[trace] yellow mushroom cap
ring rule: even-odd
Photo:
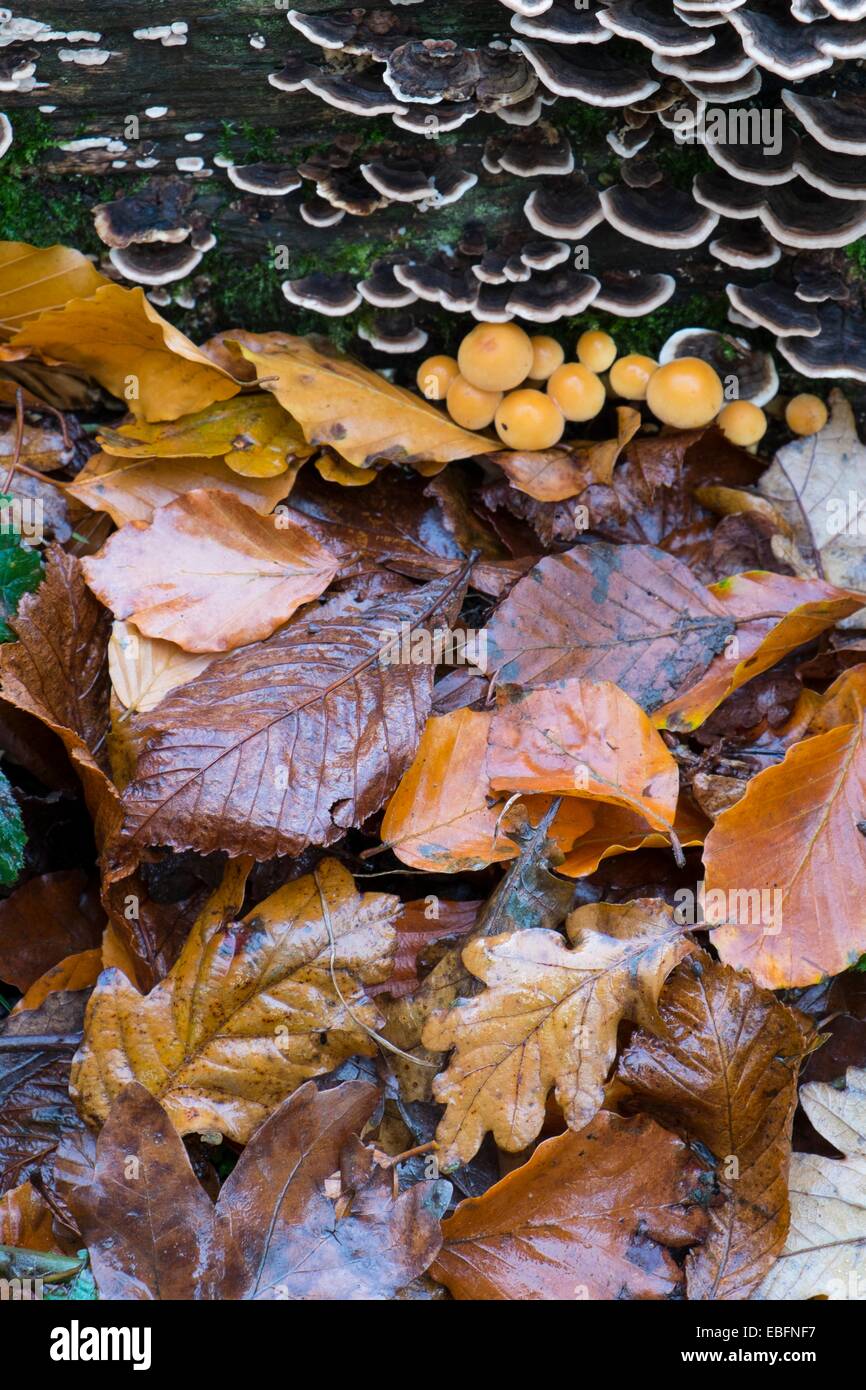
[[[819,432],[826,425],[828,418],[828,409],[820,397],[807,393],[793,397],[787,406],[785,416],[789,428],[798,435],[809,435]]]
[[[604,385],[598,376],[581,364],[571,362],[564,364],[553,373],[547,383],[547,392],[559,408],[567,421],[584,422],[597,416],[605,404],[606,396]]]
[[[743,447],[749,447],[758,443],[767,430],[767,419],[762,409],[749,401],[734,401],[724,407],[718,417],[717,423],[727,439],[733,444]]]
[[[565,421],[561,412],[550,397],[539,390],[528,388],[513,391],[504,398],[496,411],[495,426],[500,438],[509,448],[525,450],[541,450],[549,448],[558,443],[564,431]]]
[[[617,346],[612,336],[600,331],[589,331],[582,334],[577,344],[577,356],[580,363],[595,373],[607,371],[615,361],[617,354]]]
[[[627,400],[642,401],[646,399],[647,386],[650,378],[658,368],[658,363],[650,357],[638,354],[628,354],[618,359],[612,366],[609,379],[611,388],[615,395]]]
[[[459,372],[472,385],[485,391],[504,391],[518,386],[530,375],[533,359],[533,348],[529,336],[518,325],[481,323],[471,330],[461,343],[458,353]]]
[[[531,338],[531,342],[533,350],[533,358],[529,375],[530,379],[537,381],[546,381],[550,376],[564,361],[564,351],[556,339],[545,335],[538,335]]]
[[[472,430],[484,429],[492,423],[498,406],[502,398],[502,392],[481,391],[458,374],[449,386],[446,399],[447,408],[452,420],[462,428]]]
[[[445,400],[449,387],[459,372],[457,361],[452,357],[444,355],[435,355],[424,360],[419,367],[416,376],[416,384],[426,399],[434,401]]]
[[[701,428],[713,421],[724,405],[724,392],[720,378],[709,364],[698,358],[686,357],[673,360],[657,369],[648,382],[646,399],[649,407],[659,420],[673,427],[681,429]]]

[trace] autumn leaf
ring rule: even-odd
[[[864,1158],[866,1154],[866,1070],[851,1066],[847,1071],[845,1089],[821,1082],[813,1082],[801,1087],[800,1101],[815,1130],[846,1157],[841,1160],[797,1152],[791,1158],[790,1185],[791,1225],[784,1251],[754,1296],[760,1300],[805,1300],[810,1299],[861,1300],[866,1272],[866,1195],[864,1191]]]
[[[66,956],[48,969],[32,983],[11,1011],[13,1015],[38,1009],[52,993],[88,991],[96,982],[103,967],[102,945]]]
[[[70,299],[62,308],[44,312],[12,337],[12,347],[32,349],[44,356],[83,367],[110,392],[127,403],[133,414],[146,421],[170,420],[201,410],[215,401],[236,396],[239,386],[190,341],[156,312],[141,288],[127,289],[107,283],[87,297]]]
[[[0,1199],[0,1256],[4,1246],[23,1247],[31,1251],[48,1252],[55,1251],[57,1247],[53,1232],[51,1210],[28,1180],[16,1188],[9,1189]]]
[[[26,881],[0,904],[0,978],[24,992],[46,971],[73,953],[100,945],[104,918],[97,895],[81,870],[73,869],[41,875]]]
[[[186,651],[210,653],[224,651],[265,638],[290,618],[297,609],[323,592],[338,572],[338,560],[298,526],[282,518],[280,527],[228,493],[197,489],[156,512],[150,526],[133,521],[111,536],[97,556],[82,560],[83,573],[91,589],[120,619],[128,619],[146,636],[174,642]]]
[[[126,711],[148,713],[173,689],[186,683],[206,669],[215,654],[198,654],[186,652],[172,642],[146,637],[121,619],[113,623],[108,648],[108,660],[112,689]]]
[[[87,297],[109,282],[95,269],[89,258],[77,251],[60,245],[38,248],[23,242],[3,241],[0,245],[0,337],[6,339],[40,315],[63,307],[73,297]]]
[[[574,679],[553,686],[526,691],[517,686],[498,686],[498,704],[489,729],[487,764],[491,788],[586,797],[639,812],[654,829],[669,829],[675,816],[680,778],[676,763],[644,711],[612,682]]]
[[[483,1195],[463,1202],[443,1224],[443,1245],[431,1271],[458,1300],[613,1300],[674,1298],[682,1289],[682,1271],[670,1252],[694,1245],[702,1237],[705,1215],[694,1199],[702,1176],[700,1167],[683,1142],[644,1115],[630,1120],[603,1111],[580,1133],[568,1131],[539,1145],[527,1163],[513,1171]]]
[[[558,868],[561,874],[576,878],[593,874],[604,859],[646,848],[669,848],[673,844],[670,833],[650,830],[644,815],[613,805],[600,805],[594,809],[592,826],[574,841]],[[673,832],[682,849],[703,844],[711,823],[685,796],[681,794],[673,826]]]
[[[436,1133],[443,1167],[472,1159],[488,1129],[505,1152],[520,1152],[541,1130],[546,1098],[552,1086],[570,1129],[580,1129],[596,1114],[603,1101],[603,1084],[615,1056],[617,1025],[625,1016],[654,1029],[658,1022],[657,999],[666,976],[692,947],[663,902],[645,899],[623,905],[602,903],[581,908],[566,919],[570,945],[556,932],[544,929],[511,931],[495,938],[472,940],[463,950],[463,963],[487,987],[480,995],[428,1020],[422,1040],[431,1051],[455,1049],[448,1069],[434,1082],[434,1096],[448,1108]]]
[[[667,981],[658,1003],[663,1029],[657,1035],[637,1031],[620,1062],[617,1077],[629,1088],[637,1108],[713,1152],[717,1161],[717,1181],[723,1201],[708,1208],[709,1228],[705,1243],[689,1255],[686,1264],[688,1298],[698,1300],[748,1299],[771,1267],[785,1243],[789,1220],[787,1180],[800,1058],[814,1040],[814,1031],[805,1018],[780,1003],[769,991],[759,988],[750,978],[704,956],[692,956],[681,963]]]
[[[297,425],[271,394],[257,393],[216,401],[201,411],[167,422],[148,424],[143,422],[121,426],[117,430],[101,429],[99,440],[107,454],[128,458],[221,457],[234,473],[254,478],[264,478],[291,473],[291,477],[283,477],[283,494],[287,494],[300,466],[315,451],[305,441]]]
[[[99,1138],[94,1182],[70,1193],[70,1201],[87,1244],[102,1299],[351,1300],[388,1299],[428,1267],[441,1245],[438,1216],[439,1184],[423,1181],[397,1197],[393,1191],[391,1174],[357,1138],[378,1102],[378,1088],[361,1082],[349,1082],[320,1092],[311,1083],[300,1088],[255,1133],[213,1204],[196,1178],[181,1141],[160,1104],[140,1086],[130,1085],[117,1099]],[[349,1191],[332,1195],[325,1184],[340,1172]],[[129,1155],[137,1159],[136,1177],[130,1178]]]
[[[866,885],[866,838],[859,828],[866,805],[866,755],[862,720],[807,739],[790,748],[781,764],[769,767],[749,780],[744,797],[718,818],[705,844],[706,895],[716,914],[712,940],[722,959],[737,969],[748,969],[759,984],[771,989],[811,984],[854,965],[866,948],[863,896]]]
[[[376,1052],[369,1032],[383,1021],[365,995],[363,986],[382,982],[391,972],[399,901],[389,894],[358,894],[350,874],[337,861],[323,861],[314,872],[281,888],[238,922],[232,920],[243,892],[243,861],[232,862],[223,884],[198,918],[170,975],[144,998],[119,970],[104,971],[88,1005],[84,1042],[74,1061],[70,1088],[83,1115],[92,1123],[104,1121],[114,1100],[128,1083],[137,1079],[159,1099],[179,1133],[218,1131],[243,1144],[272,1110],[304,1080],[332,1069],[351,1054]]]
[[[575,442],[536,453],[506,450],[492,454],[489,461],[498,464],[516,489],[541,502],[556,502],[579,496],[592,483],[610,483],[616,463],[622,451],[641,426],[640,412],[628,407],[618,407],[618,436],[614,440]]]
[[[260,386],[273,391],[281,406],[301,425],[309,444],[333,447],[349,463],[364,468],[378,461],[441,464],[490,452],[496,447],[490,440],[459,428],[422,398],[387,382],[381,375],[332,350],[322,351],[313,340],[273,333],[257,339],[246,334],[240,344],[245,359],[255,364]]]
[[[144,746],[134,778],[122,793],[125,815],[119,868],[123,869],[141,844],[159,844],[268,858],[278,854],[297,854],[310,843],[329,844],[382,807],[414,753],[429,708],[433,663],[380,664],[384,633],[450,625],[457,610],[466,578],[460,574],[375,603],[356,616],[318,614],[315,622],[301,618],[267,640],[215,660],[202,674],[165,697],[137,731]]]
[[[462,901],[451,901],[433,896],[403,903],[396,924],[396,948],[392,974],[384,982],[367,988],[371,998],[386,992],[393,999],[402,998],[415,992],[421,983],[418,974],[419,964],[425,953],[438,942],[465,936],[475,925],[482,903],[476,900]]]

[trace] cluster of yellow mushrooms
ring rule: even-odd
[[[577,361],[566,361],[563,349],[554,338],[543,335],[532,337],[515,324],[479,324],[468,333],[459,347],[457,359],[443,355],[428,357],[417,370],[417,387],[429,401],[445,401],[449,415],[462,429],[481,430],[493,424],[502,443],[515,450],[542,450],[558,444],[567,422],[584,423],[599,415],[609,395],[627,401],[644,401],[655,417],[664,424],[683,430],[701,428],[715,421],[731,443],[745,447],[757,445],[768,427],[763,409],[748,401],[735,400],[725,404],[723,383],[711,365],[693,356],[675,359],[662,366],[649,357],[633,353],[620,357],[613,337],[601,331],[584,332],[576,346]],[[808,435],[818,432],[827,422],[827,408],[818,397],[806,394],[794,398],[787,404],[786,421],[793,434]]]

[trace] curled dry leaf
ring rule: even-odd
[[[198,918],[171,973],[144,999],[120,970],[104,971],[88,1005],[84,1042],[75,1059],[70,1087],[83,1115],[92,1123],[102,1122],[125,1085],[137,1079],[159,1098],[179,1134],[215,1130],[242,1144],[275,1107],[304,1080],[331,1070],[353,1053],[376,1053],[369,1031],[381,1025],[380,1015],[364,994],[365,985],[383,982],[391,972],[399,900],[388,894],[358,894],[350,874],[336,861],[323,861],[314,872],[278,890],[239,922],[232,920],[242,897],[248,863],[230,861],[222,884]]]
[[[113,692],[127,711],[144,713],[154,709],[169,691],[186,683],[206,669],[216,654],[198,654],[186,652],[172,642],[146,637],[121,619],[113,623],[108,648],[108,663]]]
[[[590,484],[611,482],[615,465],[622,451],[637,432],[641,424],[640,412],[628,407],[618,407],[618,438],[611,440],[573,443],[541,452],[500,451],[490,455],[490,461],[498,464],[516,489],[541,502],[556,502],[579,496]]]
[[[849,1067],[844,1091],[825,1082],[813,1082],[801,1087],[800,1100],[809,1120],[820,1135],[846,1156],[842,1161],[812,1154],[795,1153],[791,1158],[790,1183],[791,1223],[784,1251],[754,1296],[762,1300],[803,1300],[819,1298],[834,1300],[862,1300],[866,1266],[866,1069]]]
[[[255,478],[284,475],[291,469],[291,478],[283,477],[283,491],[287,494],[300,466],[315,450],[306,443],[298,426],[271,394],[256,393],[214,402],[203,410],[172,421],[149,424],[143,422],[100,431],[99,441],[108,454],[129,458],[221,457],[233,472]]]
[[[497,687],[497,709],[490,724],[487,765],[491,788],[585,797],[636,811],[655,829],[670,829],[676,812],[679,784],[678,765],[643,710],[614,683],[574,679],[529,691],[510,685]]]
[[[127,402],[133,415],[146,421],[171,420],[203,409],[213,402],[235,396],[240,387],[185,336],[157,313],[140,287],[128,290],[109,282],[85,298],[70,299],[62,308],[46,311],[13,336],[12,347],[31,349],[46,357],[82,367],[114,395]]]
[[[193,490],[211,488],[233,493],[239,500],[263,515],[270,513],[287,491],[285,477],[245,478],[230,470],[222,459],[190,458],[153,459],[147,458],[122,459],[106,453],[95,453],[66,490],[92,510],[107,512],[118,527],[132,521],[150,523],[159,509]]]
[[[429,1267],[441,1244],[438,1216],[441,1184],[423,1181],[396,1197],[390,1171],[377,1165],[375,1153],[357,1138],[380,1098],[377,1087],[360,1082],[349,1082],[320,1092],[311,1083],[302,1087],[255,1133],[213,1204],[196,1178],[181,1141],[160,1104],[140,1086],[131,1085],[118,1098],[100,1136],[93,1182],[70,1192],[70,1202],[87,1244],[102,1299],[337,1300],[387,1299]],[[336,1171],[341,1175],[340,1190],[332,1194],[326,1184]],[[129,1175],[128,1156],[139,1159],[134,1180]]]
[[[814,1030],[806,1018],[781,1004],[769,991],[759,988],[750,978],[704,956],[694,956],[682,962],[667,981],[658,1004],[664,1030],[654,1035],[638,1030],[620,1062],[617,1076],[629,1089],[639,1110],[705,1146],[717,1159],[717,1180],[723,1201],[708,1208],[709,1227],[705,1243],[689,1255],[686,1264],[688,1298],[695,1300],[748,1299],[771,1267],[785,1243],[789,1221],[787,1180],[800,1058],[814,1041]]]
[[[23,242],[5,241],[0,244],[0,337],[6,339],[20,330],[25,324],[43,313],[56,309],[74,297],[87,297],[108,283],[83,253],[60,245],[38,248]]]
[[[528,1162],[510,1173],[482,1196],[464,1201],[443,1225],[443,1247],[431,1271],[460,1300],[607,1300],[672,1298],[682,1291],[682,1271],[669,1251],[693,1245],[702,1237],[706,1215],[693,1199],[703,1173],[685,1143],[645,1116],[627,1120],[603,1111],[580,1133],[568,1131],[539,1145]]]
[[[350,464],[363,468],[380,461],[441,465],[494,450],[495,444],[482,436],[465,431],[417,395],[393,385],[377,373],[332,350],[322,350],[311,340],[274,332],[257,338],[246,334],[239,339],[244,357],[255,365],[260,385],[274,393],[281,406],[299,422],[310,445],[328,445]]]
[[[98,597],[121,619],[129,619],[146,636],[174,642],[186,651],[207,653],[228,650],[268,637],[300,607],[322,593],[338,572],[338,560],[299,526],[284,518],[264,517],[229,493],[196,489],[157,511],[149,526],[133,521],[111,536],[98,555],[81,561],[86,580]]]
[[[559,873],[576,878],[592,874],[603,860],[616,855],[647,848],[669,848],[673,844],[670,834],[650,830],[643,815],[613,806],[602,805],[594,808],[593,826],[575,841],[558,867]],[[681,794],[672,830],[682,848],[702,845],[711,823],[685,796]]]
[[[759,773],[749,781],[744,797],[718,818],[705,843],[706,897],[726,906],[711,937],[722,959],[737,968],[749,970],[758,983],[772,989],[808,985],[849,968],[866,950],[863,898],[866,891],[866,838],[860,829],[866,805],[866,749],[862,719],[799,742],[787,752],[783,762]]]
[[[434,1082],[434,1096],[448,1108],[437,1130],[441,1162],[447,1166],[471,1160],[488,1130],[493,1132],[498,1147],[516,1153],[528,1146],[541,1130],[548,1093],[555,1086],[557,1100],[571,1129],[581,1129],[601,1107],[606,1079],[615,1056],[618,1024],[625,1016],[654,1029],[658,1021],[657,998],[668,973],[693,947],[663,901],[641,899],[625,905],[602,903],[585,906],[567,917],[568,944],[558,932],[539,929],[512,931],[494,938],[473,940],[463,949],[463,965],[488,987],[477,997],[430,1018],[423,1032],[423,1044],[432,1051],[455,1050],[447,1070]]]

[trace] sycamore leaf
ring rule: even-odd
[[[717,1181],[722,1201],[710,1205],[707,1240],[686,1262],[688,1298],[713,1300],[748,1299],[776,1259],[785,1242],[789,1219],[787,1180],[799,1061],[814,1039],[812,1024],[749,979],[703,955],[684,960],[667,981],[658,1004],[664,1028],[657,1036],[638,1030],[619,1064],[618,1077],[632,1092],[637,1109],[712,1151],[717,1161]]]
[[[231,921],[247,871],[242,861],[230,861],[223,884],[199,916],[170,974],[144,998],[120,970],[104,971],[87,1007],[84,1041],[74,1060],[70,1089],[83,1115],[91,1124],[104,1121],[114,1100],[128,1083],[137,1079],[160,1100],[180,1134],[215,1130],[242,1144],[280,1102],[307,1078],[328,1072],[353,1053],[373,1054],[377,1050],[367,1031],[381,1022],[363,987],[386,980],[392,965],[399,900],[388,894],[358,894],[351,876],[337,861],[323,861],[314,872],[279,889],[239,922]]]
[[[239,386],[187,338],[158,314],[139,287],[127,289],[108,283],[87,298],[70,299],[62,309],[44,313],[12,338],[13,347],[26,347],[57,360],[82,366],[116,397],[126,401],[133,414],[147,421],[172,420],[238,394]]]
[[[258,393],[233,397],[227,401],[216,401],[201,411],[169,422],[149,424],[143,422],[122,426],[115,430],[101,429],[99,441],[107,453],[127,458],[221,457],[232,471],[245,476],[260,478],[284,475],[291,468],[291,478],[283,477],[283,494],[287,494],[300,466],[315,451],[305,441],[299,428],[271,394]]]
[[[547,1095],[553,1086],[570,1129],[581,1129],[596,1113],[603,1102],[604,1084],[615,1056],[618,1024],[625,1016],[654,1029],[658,1021],[657,998],[667,975],[693,946],[662,901],[642,899],[624,905],[604,903],[585,906],[567,917],[570,947],[556,931],[540,929],[511,931],[494,938],[473,940],[462,950],[465,967],[488,986],[481,994],[429,1019],[422,1038],[429,1050],[455,1049],[448,1069],[434,1082],[434,1096],[448,1108],[437,1130],[440,1162],[446,1167],[472,1159],[488,1129],[506,1152],[520,1152],[537,1137],[543,1122]]]
[[[620,406],[617,410],[618,424],[618,437],[612,440],[571,443],[540,452],[503,451],[492,454],[489,461],[498,464],[516,489],[541,502],[556,502],[579,496],[592,483],[610,484],[615,465],[622,451],[641,427],[640,411]]]
[[[260,385],[274,393],[281,406],[300,423],[309,444],[330,446],[351,464],[364,468],[377,461],[441,464],[490,452],[497,447],[488,439],[461,429],[419,396],[389,383],[381,375],[331,350],[321,351],[312,340],[275,333],[256,338],[246,334],[240,344],[244,357],[255,365]]]
[[[0,885],[8,887],[16,882],[24,866],[24,850],[27,842],[27,838],[20,809],[5,774],[0,771]],[[0,977],[9,978],[1,972]]]
[[[108,647],[108,663],[113,692],[127,711],[147,712],[153,709],[169,691],[186,683],[207,668],[216,653],[195,654],[184,651],[173,642],[150,638],[138,632],[126,622],[117,619],[113,624]]]
[[[131,1085],[117,1099],[98,1141],[94,1181],[71,1192],[70,1202],[87,1245],[101,1299],[336,1300],[387,1300],[428,1267],[441,1245],[438,1216],[443,1184],[420,1182],[396,1196],[390,1171],[357,1137],[379,1101],[379,1088],[362,1082],[348,1082],[321,1092],[308,1083],[282,1104],[253,1136],[213,1204],[196,1177],[182,1143],[161,1106],[141,1086]],[[340,1191],[332,1194],[327,1184],[341,1173]],[[137,1158],[135,1177],[130,1176],[129,1156]]]
[[[615,684],[576,679],[564,681],[555,686],[526,691],[516,686],[500,686],[497,691],[498,707],[490,725],[487,766],[491,788],[586,797],[639,812],[654,829],[670,829],[676,812],[680,776],[675,761],[644,711]]]
[[[707,922],[717,924],[711,938],[722,959],[737,968],[749,970],[758,983],[772,989],[807,985],[849,968],[866,950],[866,920],[862,909],[866,885],[866,838],[860,829],[866,806],[866,750],[863,719],[801,741],[788,751],[783,762],[759,773],[750,780],[743,798],[719,816],[706,840],[705,855]]]
[[[802,1086],[799,1100],[816,1131],[846,1157],[842,1160],[797,1152],[791,1158],[790,1181],[791,1223],[785,1249],[754,1296],[761,1300],[863,1300],[866,1277],[866,1070],[849,1066],[844,1090],[820,1081]]]
[[[123,870],[143,843],[267,857],[298,853],[309,844],[330,844],[383,806],[416,749],[431,700],[433,664],[381,664],[384,633],[450,625],[459,608],[466,577],[463,573],[408,592],[388,597],[353,615],[319,613],[314,621],[300,617],[271,638],[214,660],[200,676],[168,694],[150,714],[134,718],[142,750],[134,778],[124,790]]]
[[[88,297],[108,282],[95,268],[90,260],[80,252],[60,245],[40,249],[21,242],[0,241],[0,338],[6,339],[40,314],[59,309],[72,297]]]
[[[146,636],[171,641],[190,652],[209,653],[228,650],[268,637],[299,608],[324,592],[338,571],[339,561],[298,525],[281,517],[282,525],[246,506],[230,493],[197,489],[158,511],[149,526],[134,521],[112,535],[98,554],[81,562],[89,586],[119,619],[128,619]]]
[[[527,1163],[511,1172],[482,1196],[464,1201],[443,1224],[443,1247],[430,1272],[459,1300],[596,1300],[661,1299],[681,1296],[682,1272],[669,1250],[694,1245],[701,1237],[706,1216],[694,1198],[703,1174],[685,1143],[644,1115],[630,1120],[602,1111],[580,1134],[568,1131],[539,1145]]]
[[[193,490],[211,488],[233,493],[239,500],[264,515],[270,512],[286,493],[286,477],[243,478],[228,468],[222,459],[193,458],[159,459],[146,458],[122,459],[106,453],[95,453],[66,490],[92,510],[107,512],[118,527],[130,521],[151,522],[157,510]]]

